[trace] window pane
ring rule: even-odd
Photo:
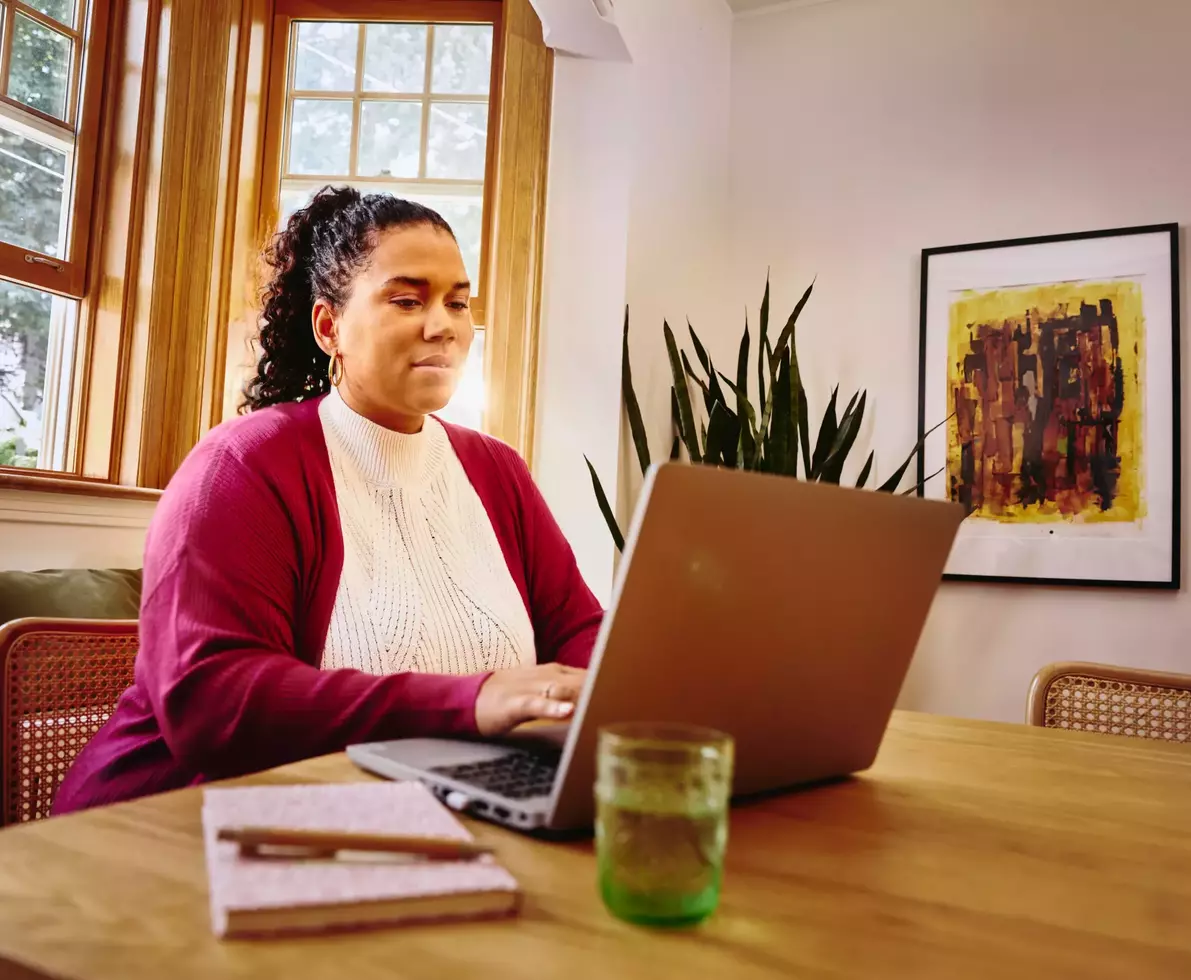
[[[478,328],[475,332],[468,358],[457,389],[448,406],[437,414],[446,421],[476,429],[480,429],[482,425],[486,394],[483,372],[483,355],[485,335],[484,330]]]
[[[358,173],[363,176],[414,177],[418,175],[422,109],[422,103],[363,101],[361,108],[361,126],[358,162]]]
[[[458,241],[469,276],[474,286],[478,286],[482,228],[482,200],[481,191],[477,189],[474,196],[434,195],[422,194],[411,188],[408,193],[398,194],[435,210],[448,222]]]
[[[352,103],[348,101],[314,100],[299,99],[294,101],[288,170],[292,173],[309,174],[348,174],[349,156],[352,125]]]
[[[486,95],[489,91],[492,50],[492,27],[488,25],[438,25],[435,30],[434,52],[432,66],[432,91],[436,93]]]
[[[428,194],[420,192],[416,185],[381,185],[360,183],[355,185],[362,193],[386,192],[405,199],[417,202],[438,212],[450,225],[459,243],[466,269],[474,286],[478,286],[482,231],[482,193],[480,189],[462,195]],[[280,191],[279,210],[279,228],[283,226],[293,212],[308,203],[317,188],[283,184]]]
[[[283,228],[292,214],[307,203],[314,193],[303,188],[283,187],[280,193],[278,221],[278,229]]]
[[[422,93],[425,86],[425,69],[427,29],[424,25],[404,24],[369,24],[366,29],[366,47],[363,83],[364,90],[409,93]]]
[[[427,176],[433,178],[464,179],[482,179],[484,175],[488,105],[484,103],[432,103],[430,107],[430,119],[428,135]]]
[[[14,22],[8,96],[58,119],[65,119],[68,86],[70,78],[71,40],[67,37],[49,29],[21,14],[16,14]]]
[[[295,55],[294,87],[298,90],[343,91],[354,92],[359,25],[354,23],[320,22],[298,24],[297,48]]]
[[[47,450],[54,439],[47,427],[53,425],[56,416],[59,429],[66,419],[66,405],[55,405],[60,392],[69,392],[69,366],[73,350],[63,351],[67,330],[77,304],[36,289],[0,280],[0,465],[57,468],[63,467],[62,453],[49,454]],[[67,368],[55,383],[48,370],[55,360]]]
[[[48,16],[69,27],[73,27],[75,23],[75,10],[76,4],[75,0],[25,0],[26,5]]]
[[[21,247],[56,255],[62,254],[61,241],[62,212],[65,194],[66,154],[34,141],[0,128],[0,240]]]

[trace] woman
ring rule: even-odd
[[[246,414],[211,431],[187,458],[162,497],[147,537],[136,681],[67,774],[55,801],[56,814],[261,769],[341,749],[354,742],[420,735],[499,734],[528,719],[568,717],[578,695],[602,613],[522,460],[502,442],[434,419],[452,395],[473,337],[467,276],[455,237],[438,213],[388,195],[325,188],[272,240],[265,257],[274,274],[264,293],[258,373],[246,389]]]

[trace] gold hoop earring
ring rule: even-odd
[[[337,351],[331,355],[328,368],[328,379],[331,386],[338,387],[343,378],[342,358],[339,352]]]

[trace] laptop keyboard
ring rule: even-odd
[[[558,768],[558,757],[546,757],[522,751],[514,751],[495,759],[461,765],[436,767],[430,772],[472,785],[489,792],[518,800],[547,795],[551,790]]]

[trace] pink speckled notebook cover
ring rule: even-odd
[[[470,840],[472,836],[423,785],[413,782],[213,788],[204,790],[203,820],[213,929],[220,937],[228,932],[228,912],[360,903],[486,892],[518,892],[516,880],[489,856],[469,861],[436,862],[377,859],[268,860],[240,857],[236,843],[216,840],[217,831],[224,827],[249,826],[433,836]]]

